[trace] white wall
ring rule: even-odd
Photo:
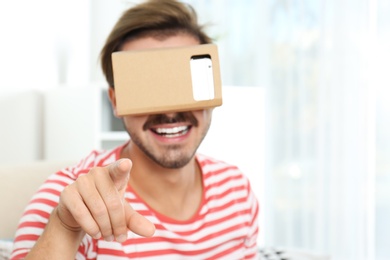
[[[11,90],[15,92],[31,89],[43,89],[55,87],[61,84],[84,84],[90,82],[90,32],[91,12],[90,1],[82,0],[71,0],[63,1],[41,0],[31,1],[25,0],[17,1],[0,1],[0,30],[1,34],[0,49],[1,54],[0,65],[1,76],[0,85],[0,95]]]
[[[104,81],[99,64],[99,53],[110,30],[124,9],[139,1],[107,0],[69,0],[65,1],[55,0],[21,0],[17,1],[0,1],[0,30],[1,34],[0,49],[0,71],[2,72],[0,82],[0,95],[10,91],[17,92],[29,89],[47,89],[64,85],[83,86],[98,82]]]
[[[43,109],[42,104],[43,97],[41,93],[32,90],[19,93],[8,94],[0,97],[0,118],[1,122],[0,133],[0,163],[21,163],[30,162],[42,159],[43,153]]]

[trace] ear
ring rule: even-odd
[[[109,87],[108,92],[109,99],[111,103],[114,116],[118,118],[122,117],[118,115],[117,110],[116,98],[115,89],[113,87]]]

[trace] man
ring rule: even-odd
[[[252,259],[257,258],[258,204],[248,181],[236,167],[196,153],[211,124],[212,108],[197,111],[175,112],[145,115],[128,115],[121,117],[130,139],[126,144],[109,151],[94,151],[77,165],[58,172],[49,178],[32,199],[20,223],[16,236],[12,259],[126,259]],[[111,53],[118,51],[144,50],[158,48],[192,46],[211,42],[210,38],[204,33],[202,27],[197,24],[195,11],[187,5],[173,0],[151,0],[130,9],[124,13],[113,29],[102,51],[102,69],[110,86],[109,95],[114,113],[118,115],[112,68]]]

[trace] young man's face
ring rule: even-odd
[[[212,108],[205,110],[160,114],[140,116],[124,116],[123,119],[126,129],[130,136],[132,142],[144,153],[156,163],[165,168],[180,168],[187,164],[193,157],[197,149],[208,131],[211,122]],[[134,39],[124,44],[121,50],[135,50],[166,47],[178,47],[183,46],[198,45],[199,41],[187,34],[180,34],[168,37],[162,40],[149,37]],[[110,94],[114,109],[116,109],[114,91],[110,89]]]

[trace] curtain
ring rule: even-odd
[[[350,1],[286,1],[274,2],[270,25],[272,32],[270,41],[272,56],[271,61],[280,61],[270,65],[272,78],[269,87],[269,122],[268,131],[270,139],[266,151],[270,152],[267,171],[268,180],[272,187],[268,196],[268,219],[272,219],[270,243],[315,250],[329,254],[335,259],[388,259],[390,255],[386,245],[389,232],[386,221],[389,217],[389,143],[386,130],[389,126],[388,109],[390,98],[388,88],[390,81],[385,71],[389,64],[389,25],[388,21],[389,2],[379,1],[356,0]]]
[[[280,61],[271,67],[270,98],[270,140],[268,147],[271,154],[269,158],[268,179],[272,186],[268,218],[273,218],[272,232],[274,239],[273,243],[294,247],[311,249],[329,254],[335,259],[374,259],[373,243],[374,239],[374,221],[372,217],[375,203],[373,184],[375,177],[375,169],[371,161],[375,146],[371,122],[374,121],[371,78],[371,49],[370,4],[366,1],[284,1],[275,3],[271,24],[274,33],[271,39],[272,60]]]
[[[376,4],[376,14],[375,39],[373,48],[372,77],[373,84],[375,88],[374,113],[376,117],[374,121],[375,149],[372,163],[375,165],[375,210],[373,215],[375,226],[373,231],[375,234],[374,238],[375,240],[374,247],[377,259],[383,260],[390,259],[389,241],[390,227],[387,223],[390,218],[390,137],[390,92],[389,88],[390,84],[390,77],[388,72],[390,67],[390,8],[390,1],[386,0],[379,0]]]

